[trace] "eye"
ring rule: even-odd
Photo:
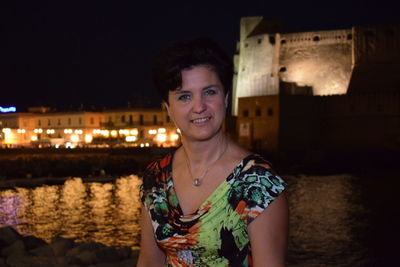
[[[178,97],[178,101],[186,101],[190,100],[190,95],[188,94],[182,94]]]
[[[214,89],[207,89],[205,92],[206,95],[214,95],[218,92]]]

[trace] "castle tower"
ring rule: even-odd
[[[273,67],[277,65],[279,47],[277,41],[277,33],[280,29],[280,25],[276,22],[267,20],[262,17],[243,17],[240,23],[240,41],[237,46],[237,53],[234,57],[235,74],[233,83],[232,108],[232,114],[237,116],[238,108],[238,98],[251,96],[274,95],[278,94],[279,80],[276,74],[277,70]]]

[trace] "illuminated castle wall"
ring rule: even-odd
[[[239,143],[251,149],[261,149],[273,152],[295,150],[373,149],[393,148],[400,149],[400,77],[400,25],[378,25],[356,26],[352,29],[281,34],[278,24],[264,20],[261,16],[241,19],[241,38],[238,44],[238,53],[234,58],[235,69],[232,112],[236,117],[236,129]]]
[[[310,86],[313,95],[335,95],[348,93],[349,89],[364,90],[369,87],[375,89],[382,84],[382,78],[384,74],[386,82],[395,81],[392,87],[396,87],[398,83],[397,67],[392,68],[388,65],[394,62],[400,62],[400,29],[399,25],[383,26],[357,26],[350,29],[296,33],[280,33],[278,23],[267,21],[262,17],[246,17],[241,19],[240,38],[237,47],[238,53],[234,58],[235,70],[232,111],[234,115],[238,115],[238,98],[271,95],[279,95],[280,82],[291,83],[298,87]],[[380,75],[379,84],[365,82],[364,75]]]

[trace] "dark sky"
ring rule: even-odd
[[[348,28],[354,25],[365,24],[400,23],[400,18],[393,2],[387,1],[268,1],[231,1],[187,1],[183,2],[169,1],[81,1],[60,1],[46,3],[39,1],[1,1],[0,8],[0,106],[16,105],[20,112],[29,106],[45,105],[58,108],[58,110],[75,109],[83,105],[85,109],[106,107],[110,108],[132,106],[139,104],[157,106],[160,101],[153,87],[150,77],[150,68],[152,59],[160,49],[173,42],[203,36],[211,37],[223,46],[229,54],[233,55],[236,42],[239,38],[239,19],[244,16],[263,16],[281,21],[284,31],[300,31]]]

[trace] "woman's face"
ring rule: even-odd
[[[218,76],[209,66],[197,66],[190,69],[182,71],[182,83],[181,87],[174,91],[169,91],[169,104],[166,105],[170,116],[181,131],[182,136],[189,140],[201,141],[210,139],[220,132],[223,121],[225,117],[225,111],[227,103],[227,97],[224,93],[224,89]]]

